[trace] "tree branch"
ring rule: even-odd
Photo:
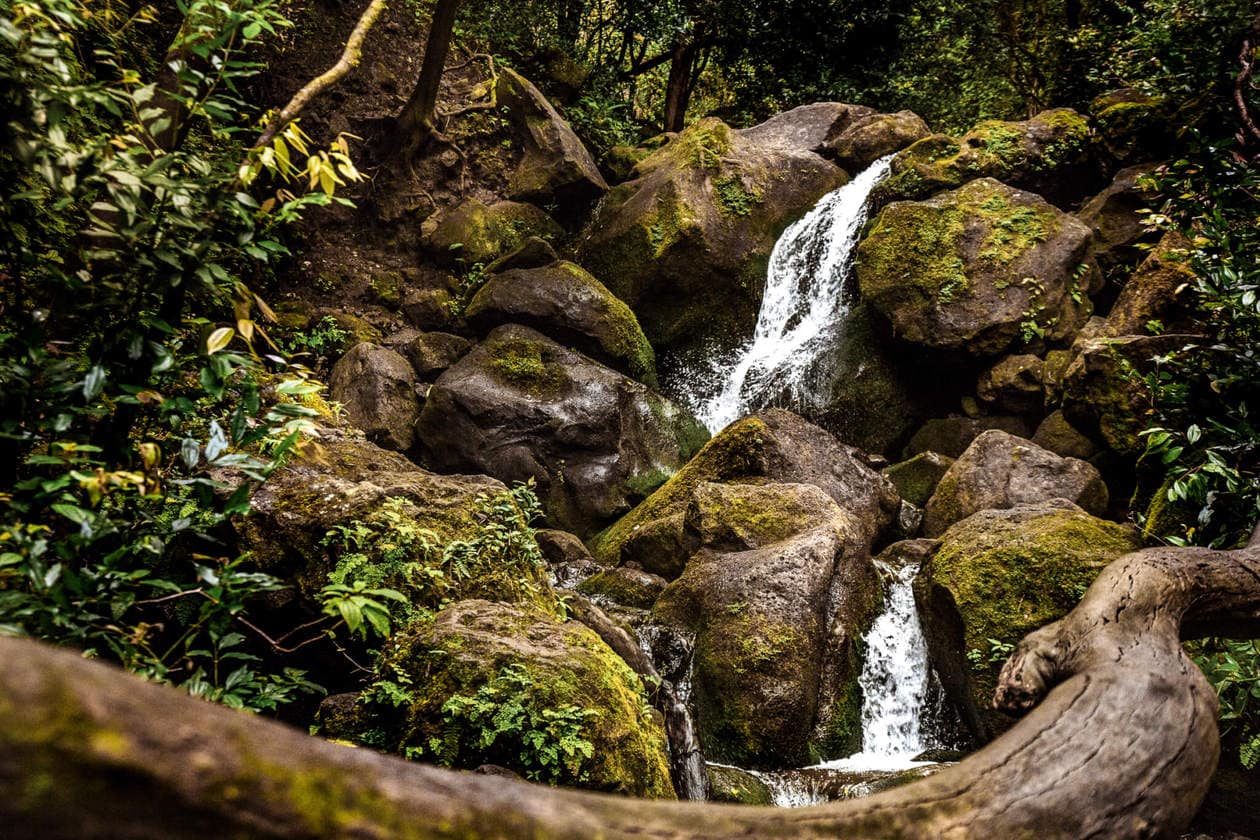
[[[279,132],[300,115],[311,101],[337,83],[360,63],[363,45],[367,35],[387,5],[388,0],[372,0],[363,12],[348,39],[342,54],[333,66],[300,89],[271,121],[253,144],[254,150],[269,144]]]

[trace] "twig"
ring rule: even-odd
[[[347,41],[343,52],[337,62],[328,70],[308,83],[296,93],[260,135],[252,147],[257,149],[267,145],[286,126],[301,113],[311,100],[337,83],[360,63],[364,39],[386,6],[388,0],[372,0],[362,14]]]
[[[1243,126],[1255,141],[1260,141],[1260,129],[1250,115],[1246,100],[1246,92],[1251,86],[1251,80],[1255,67],[1255,60],[1252,56],[1252,41],[1250,36],[1243,40],[1239,58],[1242,68],[1235,80],[1234,91],[1234,97],[1241,121]]]

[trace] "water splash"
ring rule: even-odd
[[[875,162],[846,185],[824,197],[809,214],[788,228],[777,242],[771,256],[761,308],[753,338],[722,371],[723,378],[717,392],[707,398],[690,400],[697,416],[714,433],[740,417],[779,401],[808,406],[815,390],[811,385],[819,359],[835,347],[835,330],[856,296],[848,283],[858,238],[868,213],[868,198],[876,186],[888,175],[892,154]]]

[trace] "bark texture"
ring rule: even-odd
[[[201,838],[205,836],[419,838],[938,838],[1174,838],[1188,824],[1207,791],[1219,754],[1215,694],[1181,649],[1180,640],[1202,633],[1249,636],[1260,632],[1260,549],[1237,550],[1155,549],[1125,555],[1107,568],[1072,614],[1027,636],[1003,671],[995,702],[1000,707],[1029,714],[1013,729],[960,764],[912,785],[859,800],[795,810],[628,800],[436,769],[314,739],[274,723],[188,698],[176,690],[146,684],[106,666],[28,641],[0,639],[0,821],[7,837]]]

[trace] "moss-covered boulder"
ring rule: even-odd
[[[922,425],[911,438],[904,451],[903,458],[909,458],[924,452],[935,452],[951,458],[958,458],[981,433],[992,429],[998,429],[1020,437],[1030,436],[1034,429],[1025,418],[1006,415],[984,415],[975,417],[955,415],[930,419]]]
[[[689,413],[637,382],[518,324],[500,327],[440,377],[430,390],[416,427],[423,457],[438,470],[482,472],[508,482],[535,480],[549,523],[586,538],[645,498],[688,461],[708,439],[708,433]]]
[[[1090,313],[1089,276],[1096,268],[1086,262],[1091,233],[1082,223],[1035,196],[986,177],[922,202],[898,202],[883,208],[857,251],[857,276],[863,298],[888,320],[899,338],[927,348],[964,351],[975,356],[994,356],[1009,349],[1062,340],[1074,334]]]
[[[979,123],[958,140],[942,135],[931,135],[912,145],[893,160],[891,177],[875,191],[874,200],[880,204],[896,200],[917,200],[981,177],[993,178],[1043,195],[1060,206],[1070,206],[1089,193],[1097,177],[1092,158],[1091,130],[1086,117],[1070,109],[1062,108],[1042,112],[1026,121],[1012,122],[990,120]]]
[[[712,801],[749,805],[769,806],[773,804],[773,793],[767,784],[750,772],[738,768],[710,763],[706,767],[709,777]]]
[[[736,421],[717,435],[682,469],[641,504],[591,541],[592,552],[598,561],[607,565],[637,561],[645,569],[671,579],[678,576],[695,543],[686,533],[684,518],[693,491],[703,482],[746,483],[782,482],[814,484],[860,521],[865,540],[871,541],[893,521],[899,509],[899,499],[892,485],[867,464],[860,452],[844,445],[822,429],[785,410],[771,410]]]
[[[869,621],[878,600],[878,585],[859,522],[816,486],[801,484],[728,485],[705,483],[695,489],[685,518],[700,547],[686,562],[684,573],[665,590],[653,609],[653,621],[673,627],[694,638],[692,685],[697,727],[706,758],[751,767],[797,767],[809,759],[812,727],[817,716],[825,652],[834,620],[850,635],[860,635],[862,618]],[[838,566],[843,568],[842,605],[832,614],[832,593]],[[852,687],[861,668],[848,668],[833,678]]]
[[[382,542],[391,540],[399,521],[418,534],[404,561],[427,561],[452,541],[474,541],[484,530],[492,506],[505,500],[506,486],[485,476],[441,476],[425,471],[402,456],[337,429],[323,429],[320,438],[304,446],[287,465],[273,474],[251,497],[251,513],[236,524],[240,544],[263,570],[295,583],[302,594],[313,598],[328,581],[343,553],[330,535],[362,524]],[[496,594],[491,579],[469,581],[468,591],[484,597],[514,600],[524,593],[514,583],[529,583],[539,605],[555,604],[544,567],[530,562],[514,570],[521,581],[506,581]],[[376,561],[370,556],[364,556],[368,566]]]
[[[1173,147],[1175,126],[1180,124],[1171,118],[1168,107],[1162,98],[1131,88],[1125,88],[1102,94],[1092,101],[1089,109],[1096,125],[1098,144],[1112,160],[1122,165],[1126,165],[1163,159]]]
[[[925,451],[897,464],[885,468],[882,472],[896,487],[903,500],[920,507],[925,506],[939,482],[954,462],[954,458],[931,451]]]
[[[509,190],[513,198],[526,201],[553,202],[572,211],[587,205],[605,192],[608,186],[589,152],[556,109],[531,82],[510,68],[502,68],[499,73],[496,89],[498,105],[511,124],[525,154],[510,177]]]
[[[878,113],[859,118],[836,137],[825,144],[826,153],[849,172],[857,173],[881,157],[900,151],[929,136],[931,132],[926,123],[917,115],[910,111],[904,110],[893,114]]]
[[[977,740],[984,743],[1014,723],[990,708],[998,673],[1012,648],[1025,634],[1067,614],[1104,566],[1120,555],[1140,548],[1140,541],[1133,529],[1096,518],[1074,507],[1042,506],[982,511],[952,526],[940,539],[940,548],[924,566],[914,585],[932,660],[951,701],[957,705]]]
[[[1193,246],[1180,232],[1168,232],[1122,287],[1107,317],[1102,333],[1111,337],[1169,332],[1187,332],[1195,328],[1193,295],[1197,276],[1187,262]]]
[[[609,603],[639,609],[650,609],[667,585],[667,581],[661,577],[642,570],[622,566],[604,570],[583,580],[577,587],[577,591],[592,598],[598,603]]]
[[[938,536],[954,523],[982,510],[1007,508],[1054,499],[1065,499],[1080,506],[1093,514],[1101,514],[1107,510],[1108,491],[1099,473],[1092,465],[1074,458],[1063,458],[1026,440],[995,429],[980,435],[946,472],[926,506],[922,532],[929,537]]]
[[[408,757],[469,769],[488,763],[506,767],[529,779],[634,796],[673,798],[663,725],[648,705],[643,682],[593,631],[576,622],[563,622],[546,613],[515,605],[472,600],[459,602],[387,642],[376,667],[376,681],[360,699],[367,707],[357,732],[329,733]]]
[[[634,179],[611,189],[587,226],[580,242],[578,260],[634,310],[648,338],[658,350],[700,346],[710,341],[732,345],[751,333],[756,319],[770,253],[783,230],[847,178],[842,170],[806,148],[793,148],[786,139],[795,136],[788,130],[738,132],[715,118],[697,122],[636,166]]]
[[[1099,446],[1068,421],[1060,409],[1048,414],[1038,427],[1031,439],[1037,445],[1060,456],[1088,460],[1098,454]]]
[[[491,276],[470,301],[464,315],[472,327],[484,333],[505,323],[516,323],[531,327],[651,386],[656,387],[655,354],[629,307],[580,266],[567,261],[558,261],[546,266],[529,269],[513,269]]]
[[[563,236],[564,231],[547,213],[531,204],[503,200],[487,205],[472,197],[453,207],[441,210],[425,220],[421,228],[422,241],[427,251],[439,261],[450,263],[461,260],[467,265],[488,263],[517,249],[532,236],[553,241]]]
[[[1153,406],[1149,390],[1141,378],[1154,367],[1156,357],[1175,351],[1196,340],[1193,335],[1173,335],[1104,337],[1078,342],[1075,357],[1067,367],[1062,383],[1062,409],[1067,420],[1088,436],[1102,440],[1113,451],[1122,456],[1136,456],[1145,449],[1145,442],[1139,433],[1152,424]]]
[[[409,451],[414,441],[414,424],[419,412],[419,401],[415,392],[416,376],[411,364],[400,354],[384,347],[366,342],[355,346],[333,366],[329,380],[330,397],[343,405],[350,421],[365,432],[370,440],[387,449],[398,451]]]

